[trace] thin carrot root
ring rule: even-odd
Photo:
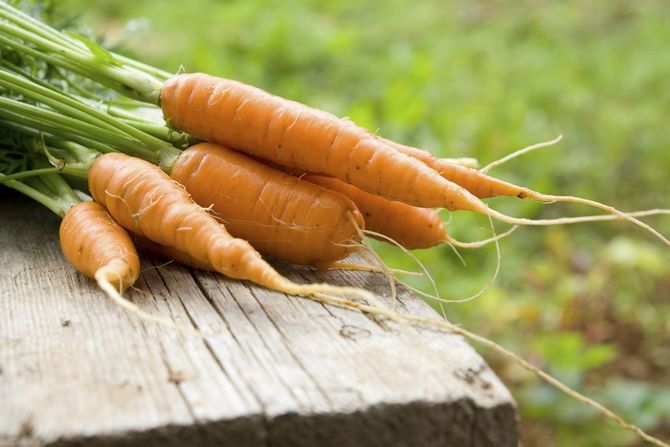
[[[142,321],[160,325],[187,335],[194,335],[201,338],[205,338],[205,335],[197,329],[191,328],[176,324],[171,320],[167,318],[152,315],[142,310],[135,304],[131,302],[122,296],[119,290],[114,287],[113,283],[119,281],[119,270],[125,267],[114,262],[113,263],[98,270],[95,274],[95,279],[100,289],[106,293],[113,303],[123,308]]]
[[[342,261],[333,262],[312,264],[312,265],[316,270],[341,270],[358,271],[376,273],[382,273],[383,271],[381,268],[370,265],[353,263]],[[387,267],[388,271],[396,274],[400,274],[410,276],[423,276],[423,272],[418,272],[399,269]]]
[[[520,156],[528,153],[535,150],[552,146],[556,144],[562,140],[562,135],[559,135],[558,137],[552,140],[535,144],[529,146],[513,152],[501,158],[490,163],[484,167],[480,169],[481,174],[485,174],[492,169]]]
[[[483,240],[470,242],[464,242],[454,239],[447,235],[447,237],[443,242],[459,248],[472,249],[480,248],[491,243],[497,242],[502,239],[512,234],[518,227],[518,225],[515,225],[505,232]]]
[[[626,220],[644,229],[658,238],[666,245],[670,246],[670,241],[653,227],[638,219],[611,206],[592,200],[569,196],[555,196],[536,193],[529,197],[548,202],[556,202],[577,203],[582,204],[606,211],[617,218]],[[575,218],[537,219],[530,219],[511,217],[487,207],[484,213],[497,220],[511,224],[519,225],[540,226],[558,225],[571,223],[575,223]],[[589,221],[589,219],[582,217],[580,221]],[[595,219],[599,221],[604,219]],[[590,220],[595,220],[591,217]]]
[[[500,271],[502,260],[502,255],[499,243],[500,237],[496,235],[495,228],[491,219],[489,216],[489,222],[494,236],[489,240],[495,243],[497,260],[496,258],[496,267],[492,276],[484,287],[476,293],[468,297],[461,299],[453,299],[445,300],[438,297],[439,301],[446,304],[453,303],[462,303],[474,300],[484,294],[496,281]],[[508,234],[515,230],[515,226],[511,229],[507,231]],[[444,315],[445,319],[446,315]]]
[[[664,210],[660,209],[629,213],[622,212],[614,207],[593,200],[572,196],[554,195],[544,194],[525,188],[520,188],[519,197],[550,203],[556,202],[581,204],[608,212],[609,216],[593,216],[571,217],[551,219],[541,219],[537,220],[510,218],[494,211],[490,216],[505,222],[523,225],[556,225],[619,219],[624,219],[650,232],[670,247],[670,241],[651,226],[639,220],[635,217],[644,217],[656,214],[668,214],[670,210]],[[491,169],[519,156],[538,149],[551,146],[562,140],[562,134],[552,140],[535,144],[519,150],[489,164],[480,170],[480,173],[485,174]]]
[[[435,297],[439,296],[438,288],[432,276],[429,272],[425,266],[414,254],[399,243],[390,237],[370,230],[364,230],[364,233],[386,241],[395,246],[401,250],[417,264],[422,271],[424,275],[428,279],[432,286],[435,292]],[[402,281],[397,278],[395,278],[399,283],[408,286],[405,282]],[[433,295],[429,295],[429,297],[433,297]],[[419,292],[424,293],[416,289]]]
[[[425,272],[426,276],[430,278],[434,289],[434,294],[431,294],[412,286],[406,282],[399,280],[397,281],[411,291],[423,297],[437,302],[440,308],[442,314],[446,319],[446,311],[442,304],[451,304],[468,302],[478,298],[486,292],[496,281],[500,271],[502,260],[502,253],[498,242],[502,235],[495,235],[495,229],[491,217],[489,220],[494,237],[490,238],[490,242],[495,243],[497,260],[496,261],[496,267],[493,274],[485,286],[477,292],[469,297],[458,299],[446,299],[441,297],[439,293],[436,285],[431,276],[417,258],[413,258],[417,262]],[[459,259],[463,260],[458,251],[453,248]],[[506,233],[511,233],[512,229]]]
[[[372,293],[355,287],[335,286],[326,283],[306,284],[298,284],[286,279],[285,280],[276,282],[277,290],[292,295],[312,295],[320,293],[332,294],[338,296],[349,295],[356,296],[370,302],[374,302],[376,299]]]
[[[614,422],[622,428],[634,433],[644,440],[658,446],[665,447],[670,447],[668,444],[655,437],[650,435],[634,424],[627,422],[620,416],[596,401],[574,390],[554,377],[531,364],[516,354],[504,347],[490,340],[451,323],[445,320],[438,320],[416,316],[404,316],[407,323],[424,324],[429,326],[446,330],[462,336],[472,341],[480,344],[511,360],[565,394],[574,399],[585,404],[593,409],[602,416]],[[360,310],[367,312],[367,308],[361,307]]]
[[[580,223],[604,221],[621,220],[622,217],[612,214],[606,214],[604,215],[599,215],[583,216],[559,218],[561,224],[575,224]],[[635,218],[655,216],[658,215],[666,215],[670,214],[670,209],[649,209],[651,210],[646,210],[630,212],[622,212],[622,213]],[[545,219],[546,222],[550,222],[555,219]]]
[[[364,247],[367,251],[377,262],[383,274],[389,282],[391,293],[392,306],[395,307],[397,299],[397,292],[395,282],[395,277],[389,270],[387,266],[365,238],[364,235],[364,231],[356,222],[353,215],[349,213],[347,216],[352,223]]]
[[[417,326],[425,326],[443,330],[459,335],[469,340],[482,345],[511,360],[565,394],[590,407],[602,416],[614,422],[622,428],[632,432],[644,440],[660,447],[670,447],[670,445],[644,431],[639,427],[626,421],[620,416],[596,401],[575,390],[549,374],[536,367],[513,352],[495,342],[445,320],[413,315],[401,314],[392,309],[375,307],[331,296],[318,294],[313,298],[329,305],[334,305],[388,318],[395,321]]]

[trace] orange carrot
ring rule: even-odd
[[[110,153],[101,156],[95,161],[89,172],[89,188],[94,198],[106,207],[117,222],[137,235],[145,237],[158,244],[170,247],[185,253],[199,262],[210,266],[214,270],[232,278],[249,280],[265,287],[294,295],[307,295],[328,293],[337,294],[351,294],[374,300],[374,296],[358,288],[333,286],[326,284],[316,284],[302,285],[294,283],[281,275],[262,259],[259,253],[246,241],[232,237],[220,223],[206,211],[193,202],[186,191],[159,168],[151,163],[118,153]]]
[[[363,215],[365,222],[366,234],[376,238],[375,232],[387,237],[381,240],[390,239],[407,249],[414,249],[427,248],[446,243],[463,248],[476,248],[505,237],[515,229],[488,239],[474,242],[462,242],[454,239],[448,234],[438,213],[431,209],[415,207],[399,202],[391,201],[379,196],[370,194],[354,186],[331,177],[311,175],[304,175],[301,179],[311,182],[340,193],[352,200]]]
[[[138,278],[140,270],[140,262],[134,246],[125,230],[115,222],[109,214],[100,204],[93,202],[82,202],[71,188],[60,175],[52,172],[40,173],[41,169],[36,169],[24,173],[34,175],[22,181],[13,180],[1,175],[8,186],[39,202],[63,218],[58,232],[63,255],[75,268],[86,276],[95,280],[100,288],[116,305],[120,306],[144,320],[161,324],[180,331],[193,332],[192,330],[180,327],[169,320],[145,313],[136,305],[122,297],[121,292],[133,285]]]
[[[560,219],[545,221],[510,217],[490,208],[477,197],[462,187],[444,178],[435,170],[347,120],[342,120],[328,113],[272,95],[259,89],[239,82],[196,73],[176,75],[164,83],[160,97],[161,107],[167,119],[174,126],[199,138],[237,149],[276,163],[338,178],[367,192],[419,207],[440,207],[452,210],[465,210],[477,212],[510,224],[533,225],[552,225],[561,223]],[[650,226],[610,206],[582,198],[543,195],[535,193],[537,200],[579,203],[598,208],[642,227],[670,246],[670,241]]]
[[[59,232],[61,247],[65,257],[75,268],[86,276],[95,280],[99,286],[115,304],[125,309],[144,321],[156,323],[184,333],[202,336],[199,331],[176,324],[170,319],[149,314],[121,295],[124,290],[132,286],[139,277],[140,263],[135,247],[127,232],[115,222],[103,206],[95,202],[82,202],[71,208],[64,216]]]
[[[301,178],[307,181],[341,193],[352,200],[361,212],[365,220],[365,228],[388,236],[407,249],[427,248],[444,243],[447,238],[446,231],[439,215],[431,209],[414,207],[400,202],[390,201],[382,197],[370,194],[354,186],[331,177],[308,175]]]
[[[399,152],[373,135],[349,121],[310,107],[272,95],[254,87],[239,82],[201,74],[179,74],[165,82],[161,91],[161,106],[167,120],[175,127],[204,140],[218,143],[282,165],[303,169],[309,172],[337,177],[368,192],[421,207],[442,207],[488,213],[487,206],[469,193],[441,176],[421,162]]]
[[[92,202],[83,202],[74,206],[66,213],[60,226],[59,234],[62,251],[67,260],[86,276],[100,282],[111,284],[115,290],[124,290],[134,284],[139,275],[140,265],[138,256],[134,246],[127,233],[110,216],[99,203]]]
[[[199,205],[210,209],[232,235],[246,240],[262,253],[300,264],[310,264],[336,261],[345,257],[355,249],[350,244],[361,241],[353,223],[364,229],[364,220],[356,206],[351,200],[341,194],[276,170],[245,155],[214,144],[202,143],[187,149],[177,160],[171,169],[170,176],[185,187]]]
[[[521,198],[536,198],[532,190],[503,181],[482,173],[478,170],[435,157],[429,152],[397,143],[393,141],[378,137],[382,141],[398,150],[398,151],[423,162],[424,164],[438,172],[444,178],[464,188],[479,198],[486,198],[498,196],[515,196]]]

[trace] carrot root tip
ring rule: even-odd
[[[140,309],[138,306],[122,296],[121,291],[124,287],[123,270],[118,263],[113,263],[98,270],[95,275],[95,279],[100,289],[111,299],[113,303],[123,308],[142,321],[161,325],[188,335],[193,335],[202,338],[206,337],[203,333],[195,329],[179,325],[168,319],[152,315]],[[119,290],[114,285],[115,283],[119,284]]]

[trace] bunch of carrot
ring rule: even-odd
[[[0,66],[0,126],[7,135],[21,136],[2,142],[7,155],[0,159],[0,182],[33,198],[63,217],[59,239],[65,256],[80,272],[95,279],[108,295],[132,311],[153,320],[119,295],[139,278],[139,263],[133,241],[143,248],[190,265],[294,295],[303,295],[400,319],[400,314],[374,306],[375,297],[357,287],[337,287],[326,284],[295,284],[284,277],[262,258],[261,253],[296,263],[328,268],[353,266],[340,262],[361,245],[364,232],[394,240],[408,249],[432,247],[443,243],[472,248],[482,244],[458,242],[448,235],[434,207],[475,212],[513,225],[544,225],[570,223],[576,219],[536,220],[507,216],[489,207],[482,199],[501,195],[548,202],[571,202],[592,206],[642,227],[670,246],[668,239],[632,215],[595,201],[567,196],[546,195],[498,179],[454,161],[435,158],[427,152],[386,140],[334,115],[271,94],[239,82],[198,73],[173,75],[108,51],[85,38],[61,32],[0,1],[0,48],[4,54]],[[160,107],[166,123],[127,110],[141,103],[146,107]],[[94,202],[82,202],[64,179],[92,195]],[[426,320],[404,317],[405,321],[427,324]],[[354,302],[344,297],[359,297],[367,302]],[[99,107],[104,94],[109,103]]]

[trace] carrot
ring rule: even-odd
[[[486,198],[500,196],[515,196],[521,198],[530,197],[531,190],[500,180],[482,173],[475,169],[443,159],[438,158],[434,156],[429,152],[412,147],[403,145],[380,137],[376,137],[381,141],[393,147],[400,152],[411,157],[421,161],[427,166],[438,172],[442,177],[464,188],[474,195],[479,198]]]
[[[400,202],[390,201],[382,197],[370,194],[354,186],[331,177],[308,175],[301,178],[307,181],[341,193],[352,200],[360,210],[365,220],[365,227],[369,230],[383,234],[395,240],[404,247],[409,249],[426,248],[444,243],[448,236],[439,215],[431,209],[414,207]]]
[[[0,172],[0,183],[18,191],[43,205],[63,219],[59,229],[60,243],[64,256],[75,268],[86,276],[96,280],[103,290],[123,291],[134,284],[139,275],[139,257],[128,235],[110,216],[101,205],[94,202],[82,202],[75,192],[59,174],[46,167],[48,163],[40,155],[33,158],[23,160],[31,169],[9,175]],[[21,138],[16,138],[11,144],[18,145]],[[17,146],[10,146],[7,152],[12,149],[16,150]]]
[[[440,177],[438,173],[411,157],[400,153],[363,129],[346,120],[316,109],[272,95],[259,89],[239,82],[197,73],[176,75],[164,83],[161,92],[161,107],[167,120],[176,128],[187,132],[199,138],[249,153],[260,158],[291,167],[300,168],[312,173],[333,176],[352,184],[368,192],[421,207],[443,207],[454,210],[461,209],[487,213],[486,205],[458,186]]]
[[[115,222],[106,210],[97,202],[81,202],[67,211],[60,226],[59,235],[62,251],[65,257],[75,268],[86,276],[95,280],[99,288],[117,305],[125,309],[142,320],[162,325],[181,332],[201,336],[203,335],[196,330],[178,325],[169,319],[149,314],[122,296],[122,292],[133,285],[139,277],[140,263],[136,249],[127,232]]]
[[[349,121],[299,103],[272,95],[260,89],[235,81],[199,73],[174,75],[163,84],[160,95],[160,105],[167,120],[175,127],[199,138],[233,148],[276,163],[338,178],[367,192],[419,207],[474,211],[509,224],[532,225],[553,225],[561,223],[561,219],[537,220],[511,217],[489,208],[481,199],[466,189],[447,179],[437,171],[407,153],[424,156],[409,148],[403,151]],[[544,201],[560,201],[585,204],[605,211],[642,227],[670,246],[670,241],[647,224],[610,206],[586,199],[571,197],[544,195],[497,180],[497,189],[506,191],[506,195],[516,195]],[[472,177],[481,180],[481,175],[454,164],[447,164],[457,173],[462,173],[461,181],[466,184]],[[484,188],[479,194],[487,195],[492,193]]]
[[[117,305],[122,307],[143,320],[161,324],[182,332],[195,333],[190,329],[184,328],[167,319],[148,314],[122,296],[122,292],[133,285],[139,276],[140,264],[136,250],[126,231],[115,222],[99,203],[91,202],[81,202],[74,192],[59,175],[51,172],[41,173],[48,168],[42,168],[23,172],[21,177],[29,177],[22,181],[10,178],[18,178],[18,174],[12,175],[0,175],[0,182],[24,194],[42,204],[58,215],[63,218],[59,230],[59,239],[64,256],[75,268],[86,276],[95,280],[100,289]]]
[[[64,256],[75,268],[86,276],[95,280],[100,284],[111,284],[115,290],[122,291],[133,285],[139,276],[140,264],[138,256],[134,246],[128,235],[111,217],[100,204],[93,202],[82,202],[72,208],[66,213],[60,226],[59,234],[61,246]]]
[[[489,239],[473,242],[462,242],[454,239],[448,234],[438,213],[431,209],[414,207],[400,202],[391,201],[379,196],[370,194],[340,180],[330,177],[311,175],[304,175],[302,179],[311,182],[340,193],[352,200],[364,216],[366,233],[374,237],[374,233],[380,233],[408,249],[428,248],[445,243],[464,248],[477,248],[508,235],[510,231]]]
[[[336,261],[345,257],[353,251],[351,243],[360,241],[354,225],[364,228],[365,223],[361,214],[353,202],[341,194],[276,170],[245,155],[220,146],[208,143],[201,143],[188,149],[177,159],[170,172],[171,178],[183,185],[199,205],[209,208],[224,224],[231,235],[247,240],[260,252],[299,264],[310,264]]]
[[[249,280],[265,287],[294,295],[310,295],[318,293],[351,294],[374,300],[374,296],[358,288],[333,286],[326,284],[316,284],[302,285],[294,283],[281,275],[262,259],[259,253],[246,241],[232,237],[220,223],[206,211],[192,201],[185,189],[157,167],[148,162],[118,153],[110,153],[101,156],[95,161],[89,172],[89,188],[94,198],[106,207],[117,222],[127,229],[156,243],[184,252],[199,262],[211,266],[211,269],[232,278]]]

